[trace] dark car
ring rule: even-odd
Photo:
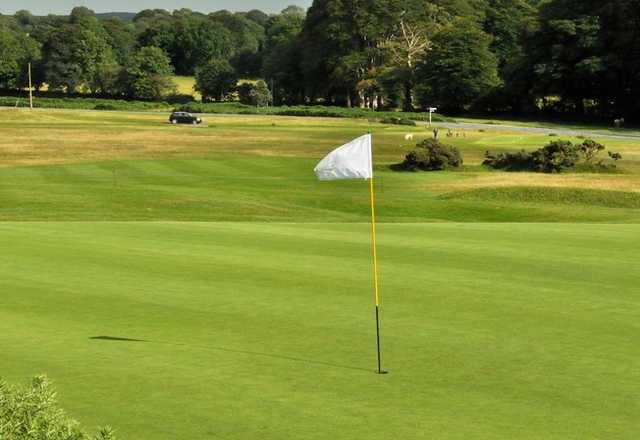
[[[196,117],[190,113],[186,112],[173,112],[169,119],[170,123],[175,124],[181,123],[182,124],[192,124],[194,125],[202,123],[202,118]]]

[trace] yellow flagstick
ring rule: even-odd
[[[369,183],[371,206],[371,219],[372,241],[372,253],[373,273],[375,298],[376,320],[377,355],[378,374],[385,374],[388,373],[382,370],[380,340],[380,303],[379,282],[377,256],[376,227],[375,204],[374,186],[373,177],[369,179]]]

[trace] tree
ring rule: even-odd
[[[157,47],[143,47],[133,56],[130,63],[125,69],[123,73],[123,88],[126,95],[136,98],[159,100],[168,94],[176,93],[176,86],[168,76],[172,74],[173,70],[169,59],[163,50]]]
[[[370,76],[371,72],[382,64],[382,51],[379,44],[388,39],[392,32],[398,16],[402,11],[403,1],[396,0],[315,0],[308,12],[301,35],[301,48],[303,55],[301,66],[311,100],[315,99],[318,95],[324,95],[326,101],[338,104],[345,103],[349,106],[355,100],[357,104],[363,100],[356,90],[357,83]]]
[[[84,86],[91,92],[97,91],[98,77],[100,70],[107,66],[115,64],[115,60],[105,37],[76,23],[63,25],[50,33],[43,47],[43,65],[46,81],[52,89],[60,89],[75,92],[80,86]]]
[[[421,83],[421,97],[423,104],[456,111],[464,110],[484,96],[500,84],[497,72],[497,61],[495,56],[489,49],[491,38],[472,23],[466,20],[458,19],[438,33],[433,40],[433,47],[429,56],[421,66],[419,76]]]
[[[292,104],[302,102],[304,93],[304,80],[300,65],[302,60],[301,47],[299,40],[305,16],[290,10],[286,14],[282,13],[269,19],[266,30],[266,37],[262,65],[262,75],[274,84],[273,92],[279,104]]]
[[[40,56],[40,48],[36,41],[24,34],[12,31],[4,26],[0,26],[0,88],[13,89],[23,87],[27,84],[27,64],[38,60]]]
[[[116,60],[121,65],[126,65],[135,50],[136,42],[135,28],[133,24],[124,22],[123,20],[117,17],[113,17],[102,22],[102,26],[103,26],[107,36],[107,41],[112,50]]]
[[[196,90],[202,94],[203,101],[212,100],[222,101],[236,86],[238,79],[235,71],[229,62],[223,59],[212,59],[206,64],[200,67],[196,71]]]
[[[384,79],[389,84],[396,82],[402,84],[404,98],[402,108],[406,111],[413,111],[413,93],[416,81],[416,69],[420,61],[425,58],[432,45],[431,37],[449,20],[449,15],[443,8],[430,4],[425,5],[407,1],[408,8],[402,11],[394,31],[382,47],[388,51],[388,60],[385,66]]]
[[[258,80],[253,86],[249,94],[251,104],[260,107],[265,107],[269,105],[272,101],[272,95],[267,85],[263,80]]]
[[[245,15],[246,18],[262,26],[262,27],[266,27],[266,25],[269,19],[269,15],[260,10],[258,10],[254,9],[247,12]]]

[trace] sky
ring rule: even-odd
[[[144,9],[153,9],[157,8],[170,10],[186,8],[205,13],[226,9],[233,11],[247,11],[253,9],[258,9],[268,12],[279,12],[287,6],[292,4],[307,7],[311,5],[312,0],[107,0],[0,0],[0,13],[9,15],[14,13],[18,10],[26,9],[35,15],[58,14],[67,14],[75,6],[85,6],[97,12],[138,12]]]

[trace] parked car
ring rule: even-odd
[[[187,112],[173,112],[169,119],[170,123],[175,124],[181,123],[182,124],[191,124],[196,125],[202,123],[202,119],[191,114]]]

